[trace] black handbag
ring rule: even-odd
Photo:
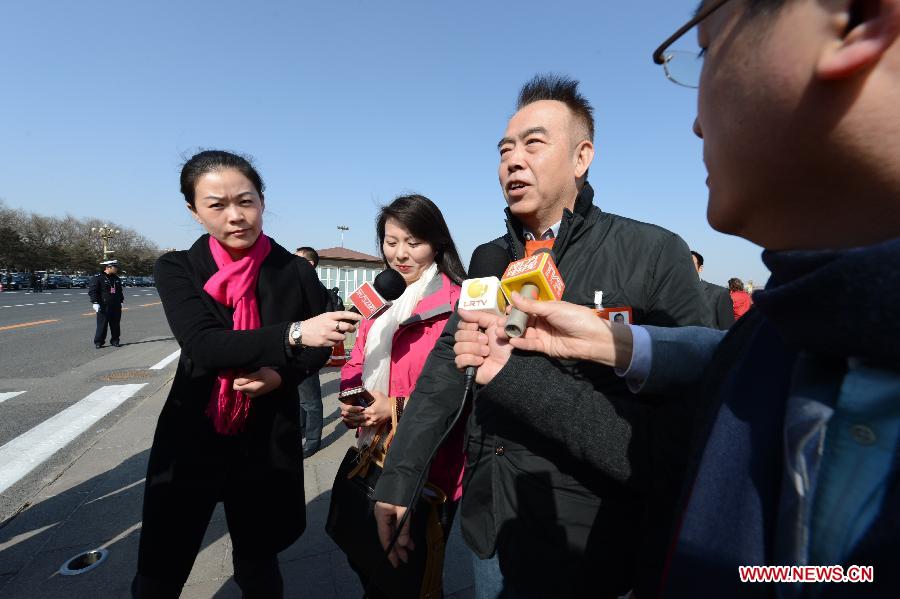
[[[383,462],[379,463],[366,448],[361,451],[351,446],[347,452],[336,475],[331,494],[329,511],[326,523],[326,532],[344,552],[356,568],[361,568],[368,577],[369,586],[376,588],[392,599],[439,599],[442,595],[442,577],[447,516],[446,495],[434,486],[428,484],[410,517],[410,533],[416,548],[408,553],[409,561],[394,568],[387,559],[379,539],[374,514],[374,488],[381,474]],[[377,446],[377,438],[371,445]]]

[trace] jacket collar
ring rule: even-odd
[[[272,249],[261,265],[257,287],[257,296],[262,324],[267,325],[266,315],[281,313],[279,307],[284,298],[270,286],[282,279],[279,275],[290,262],[292,255],[270,238]],[[202,288],[208,279],[218,270],[209,247],[209,234],[204,234],[195,242],[187,252],[188,258],[196,278],[196,282],[204,298],[208,299],[208,304],[212,306],[219,319],[228,327],[233,327],[233,311],[210,297]]]
[[[586,182],[578,194],[572,211],[567,208],[563,210],[561,222],[554,242],[553,251],[558,262],[571,242],[578,237],[586,230],[585,223],[589,226],[595,223],[602,213],[593,203],[594,193],[590,183]],[[524,257],[524,225],[511,212],[507,206],[505,210],[507,230],[506,236],[512,252],[512,257],[515,261]]]
[[[427,320],[443,314],[452,312],[455,301],[458,296],[458,287],[444,273],[439,273],[427,286],[423,295],[423,299],[417,304],[411,316],[400,324],[401,327],[418,322]]]

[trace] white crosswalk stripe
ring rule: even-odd
[[[107,414],[138,392],[147,383],[139,384],[104,386],[71,406],[0,447],[0,493],[2,493],[87,430]]]
[[[0,392],[0,404],[8,400],[23,394],[26,392],[24,391],[17,391],[13,392]]]
[[[150,367],[151,370],[160,370],[164,368],[169,364],[180,356],[181,350],[179,349],[174,352],[156,364]]]

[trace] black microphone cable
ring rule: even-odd
[[[404,527],[417,506],[417,502],[422,492],[427,476],[430,471],[430,466],[437,453],[450,434],[454,429],[465,410],[466,402],[470,392],[474,394],[474,371],[470,378],[467,368],[463,397],[459,408],[456,412],[451,423],[444,432],[438,442],[432,450],[421,473],[416,482],[406,511],[397,524],[396,529],[384,554],[384,560],[373,572],[364,590],[366,597],[370,594],[379,573],[386,563],[390,563],[388,557],[395,546]]]
[[[475,379],[476,367],[470,366],[465,369],[464,389],[461,403],[450,424],[443,433],[438,442],[432,450],[414,486],[412,495],[408,503],[406,511],[399,521],[384,554],[384,559],[373,571],[365,588],[364,593],[368,595],[385,563],[390,563],[388,557],[395,546],[403,529],[417,506],[417,502],[422,492],[432,462],[440,448],[457,425],[465,409],[466,403],[470,393],[475,397]],[[507,249],[490,242],[479,247],[472,259],[469,270],[469,278],[479,278],[489,276],[501,276],[509,262],[509,255]]]

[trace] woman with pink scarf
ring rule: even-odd
[[[284,591],[276,554],[291,545],[305,529],[305,508],[297,385],[306,377],[315,376],[330,354],[330,347],[355,330],[359,316],[349,312],[324,312],[327,302],[313,269],[262,233],[264,202],[262,178],[245,158],[226,152],[205,150],[186,161],[181,174],[181,189],[191,216],[208,231],[189,250],[166,253],[157,262],[154,275],[169,325],[182,350],[172,389],[160,416],[149,458],[137,571],[132,587],[134,597],[178,597],[190,572],[216,504],[222,501],[233,546],[234,577],[246,598],[278,598]]]

